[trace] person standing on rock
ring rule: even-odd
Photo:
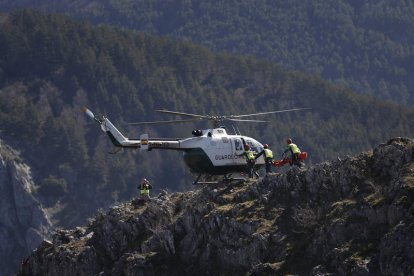
[[[140,194],[141,198],[148,199],[150,198],[150,193],[149,195],[150,189],[152,189],[153,188],[149,181],[145,178],[142,178],[141,182],[138,188],[140,190]]]
[[[255,171],[254,166],[255,168],[255,152],[251,150],[250,151],[250,146],[246,144],[244,147],[244,151],[245,150],[242,154],[237,155],[240,156],[245,156],[247,164],[247,172],[250,178],[253,178],[253,175],[256,175],[258,179],[259,178],[259,174]]]
[[[303,166],[302,165],[300,158],[299,160],[299,155],[301,152],[299,148],[296,144],[293,143],[291,138],[288,138],[286,141],[288,146],[287,148],[284,152],[282,156],[284,157],[289,151],[291,155],[291,159],[290,166],[295,165],[299,167]]]
[[[255,160],[259,158],[262,155],[264,155],[265,163],[266,173],[272,172],[271,171],[271,167],[273,163],[273,152],[269,149],[267,144],[264,144],[264,148],[260,153],[256,155]]]

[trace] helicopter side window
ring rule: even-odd
[[[234,139],[235,145],[235,150],[238,151],[242,151],[243,149],[243,145],[240,139],[236,139],[235,141]]]

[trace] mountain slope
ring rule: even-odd
[[[11,275],[16,271],[21,260],[37,247],[44,239],[49,237],[53,229],[48,217],[38,200],[36,193],[36,189],[31,176],[30,167],[23,162],[18,152],[0,140],[0,246],[0,275]]]
[[[284,173],[274,173],[262,180],[245,183],[221,184],[206,186],[194,192],[178,193],[162,193],[148,202],[135,200],[113,207],[106,213],[99,213],[85,228],[56,233],[52,242],[44,242],[29,258],[19,275],[89,275],[101,273],[113,275],[235,275],[284,275],[288,274],[311,275],[330,275],[329,273],[345,275],[408,275],[414,271],[414,256],[411,246],[414,239],[414,141],[406,138],[394,138],[371,151],[341,160],[319,164],[306,169],[292,169]]]
[[[151,0],[116,0],[93,1],[87,0],[65,1],[42,0],[30,1],[21,1],[1,0],[0,9],[8,10],[20,7],[28,7],[55,12],[62,12],[83,20],[96,23],[105,23],[142,31],[153,34],[186,38],[206,46],[215,51],[225,51],[269,59],[292,69],[320,74],[324,78],[348,85],[353,90],[402,103],[414,104],[414,84],[410,75],[414,68],[414,54],[412,46],[414,42],[414,4],[410,1],[391,1],[387,0],[373,1],[338,0],[332,1],[256,1],[238,0],[224,1],[219,4],[215,1]]]
[[[224,54],[216,55],[206,49],[184,41],[153,37],[143,34],[103,26],[99,27],[77,23],[60,15],[47,15],[31,11],[22,11],[2,15],[0,22],[0,114],[1,136],[20,150],[33,169],[35,181],[41,188],[41,195],[50,206],[61,204],[62,210],[59,215],[59,224],[69,227],[79,224],[100,207],[107,207],[117,200],[128,199],[135,194],[138,180],[143,176],[164,185],[156,188],[176,190],[190,189],[192,179],[178,153],[154,151],[141,153],[127,151],[114,155],[106,154],[111,149],[109,139],[94,125],[88,123],[80,108],[86,104],[97,114],[106,114],[127,136],[136,137],[145,131],[152,137],[185,137],[191,135],[191,130],[209,127],[201,124],[173,127],[130,128],[124,122],[159,120],[166,120],[163,116],[154,113],[155,109],[166,109],[199,114],[219,115],[244,114],[297,107],[310,107],[312,111],[269,116],[270,123],[265,125],[240,124],[236,126],[244,133],[270,145],[277,158],[284,148],[285,137],[292,137],[302,149],[310,153],[310,162],[318,162],[366,150],[390,136],[414,136],[414,110],[356,94],[343,87],[331,85],[317,77],[284,70],[276,64],[261,60]]]

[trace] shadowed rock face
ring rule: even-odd
[[[369,152],[303,169],[293,168],[284,173],[274,173],[261,180],[242,183],[223,183],[202,187],[192,192],[170,194],[163,193],[147,202],[134,200],[112,208],[106,213],[98,213],[86,227],[57,232],[51,242],[44,241],[30,257],[18,275],[245,275],[282,275],[286,274],[315,275],[409,275],[414,273],[414,158],[413,139],[395,138]]]
[[[41,206],[32,193],[34,188],[30,173],[30,168],[20,160],[16,151],[6,145],[0,140],[0,275],[12,275],[19,266],[19,262],[38,246],[51,231],[51,225]]]

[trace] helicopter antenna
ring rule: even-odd
[[[236,131],[234,125],[232,125],[233,132],[236,134],[238,133]]]
[[[240,134],[241,136],[241,131],[239,129],[237,125],[236,128],[239,136]]]

